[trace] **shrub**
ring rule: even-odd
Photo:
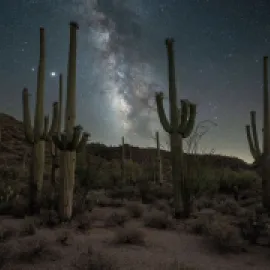
[[[232,215],[236,216],[240,208],[240,207],[236,201],[232,199],[226,199],[226,200],[221,202],[213,208],[216,210],[222,213],[223,214]]]
[[[187,266],[186,264],[179,262],[176,260],[170,263],[165,264],[167,265],[163,265],[159,268],[161,269],[170,270],[197,270],[198,268],[191,266]]]
[[[142,217],[144,209],[142,205],[140,203],[134,202],[131,202],[127,203],[126,207],[128,212],[130,216],[134,218],[138,218]]]
[[[60,243],[63,246],[68,246],[70,245],[72,240],[72,236],[71,232],[67,230],[63,230],[62,232],[61,230],[57,237],[56,242]]]
[[[128,221],[130,217],[129,217],[128,213],[124,212],[113,212],[106,218],[104,226],[107,227],[113,227],[120,226],[124,226],[124,224]]]
[[[73,264],[74,268],[78,270],[120,270],[115,261],[110,257],[98,251],[96,251],[91,247],[89,247],[87,252],[85,252],[81,253],[77,259]]]
[[[12,237],[16,235],[17,232],[16,231],[13,227],[2,225],[0,227],[0,242],[5,242],[12,238]]]
[[[124,244],[137,245],[141,245],[145,244],[145,236],[143,233],[143,232],[136,228],[125,228],[123,229],[119,229],[116,233],[115,231],[114,241],[112,241],[116,244]]]
[[[164,212],[156,210],[154,210],[145,214],[144,219],[144,225],[147,227],[158,229],[164,229],[173,228],[174,226],[173,220],[172,219],[169,215]]]
[[[208,237],[211,241],[211,244],[221,252],[237,252],[241,251],[243,247],[243,243],[242,239],[240,235],[239,229],[233,226],[226,220],[221,217],[217,218],[209,224],[207,229],[208,233]]]
[[[36,234],[36,226],[34,220],[30,219],[25,219],[20,232],[20,235],[25,236],[29,235],[33,235]]]
[[[200,235],[206,235],[208,231],[208,227],[209,221],[207,218],[201,217],[197,217],[199,218],[187,220],[185,224],[188,231],[190,231],[192,233]]]
[[[31,237],[24,238],[19,241],[19,249],[17,255],[18,260],[27,263],[32,263],[43,258],[44,259],[52,256],[52,259],[56,259],[57,256],[58,258],[58,254],[53,250],[48,242],[43,238],[38,237],[34,236],[29,236]]]
[[[40,217],[40,224],[44,226],[53,227],[54,227],[60,224],[60,219],[57,212],[53,210],[47,210],[43,209],[45,210],[41,210]]]
[[[89,231],[91,229],[92,221],[92,220],[89,214],[88,213],[84,213],[84,214],[79,215],[76,220],[77,220],[77,227],[80,231],[85,232]]]
[[[12,259],[13,255],[13,251],[12,246],[8,243],[0,243],[0,269],[2,269],[2,267],[3,267]]]

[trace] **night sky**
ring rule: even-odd
[[[249,123],[249,110],[256,110],[259,121],[262,115],[262,57],[270,53],[270,0],[103,0],[1,0],[0,19],[1,40],[0,45],[0,111],[22,119],[21,90],[26,86],[32,94],[32,102],[36,88],[36,70],[38,62],[39,44],[39,26],[45,27],[47,60],[46,97],[46,113],[51,112],[51,103],[58,98],[58,75],[61,71],[66,79],[69,33],[69,21],[76,20],[80,26],[78,33],[77,92],[77,123],[82,125],[84,129],[92,134],[91,140],[111,145],[121,144],[121,136],[125,135],[127,143],[142,146],[154,146],[153,134],[157,129],[162,132],[162,145],[166,146],[167,135],[163,132],[155,110],[154,95],[155,91],[165,91],[165,96],[168,96],[166,48],[164,41],[167,36],[175,39],[176,74],[179,99],[187,98],[198,105],[198,114],[197,121],[210,120],[218,124],[212,127],[202,141],[200,151],[210,152],[213,148],[216,153],[236,156],[251,161],[245,133],[245,125]],[[258,125],[261,131],[261,120]]]

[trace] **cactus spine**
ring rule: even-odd
[[[162,162],[161,158],[160,145],[159,133],[157,130],[156,135],[156,170],[154,171],[157,171],[157,180],[158,184],[161,184],[163,182],[162,167]]]
[[[169,91],[170,117],[170,124],[167,118],[163,104],[163,92],[156,93],[156,100],[159,119],[164,130],[170,134],[171,158],[174,195],[174,212],[175,218],[179,218],[183,215],[188,216],[190,211],[190,205],[186,198],[186,193],[187,191],[184,176],[184,167],[183,144],[183,138],[187,138],[191,133],[195,124],[196,112],[196,105],[191,103],[187,100],[181,100],[181,109],[180,111],[177,105],[177,94],[175,78],[174,52],[173,47],[174,39],[166,39],[166,43],[168,59]]]
[[[122,184],[126,182],[126,178],[125,165],[125,148],[124,135],[122,138],[121,156],[121,180]]]
[[[36,100],[34,123],[34,127],[32,129],[31,122],[30,112],[29,105],[29,98],[28,89],[24,88],[22,93],[23,107],[23,121],[25,136],[28,143],[32,144],[32,157],[30,169],[29,186],[29,208],[30,214],[34,214],[35,212],[39,211],[39,206],[40,200],[43,184],[43,180],[45,156],[44,148],[45,146],[45,140],[50,140],[51,136],[55,129],[57,122],[56,122],[58,111],[58,104],[56,101],[53,105],[53,115],[52,124],[50,130],[48,129],[49,125],[49,117],[47,116],[44,117],[44,102],[45,80],[45,39],[44,28],[40,28],[40,51],[38,73],[37,81]]]
[[[268,57],[264,55],[263,62],[263,144],[262,148],[263,152],[261,152],[257,133],[256,122],[256,111],[250,111],[251,124],[246,126],[246,130],[247,140],[249,145],[250,151],[255,161],[255,165],[260,168],[260,172],[262,179],[262,200],[264,207],[270,210],[270,167],[269,165],[270,159],[269,153],[270,155],[270,120],[268,84]]]
[[[89,134],[85,132],[82,133],[82,128],[79,126],[75,126],[76,114],[76,61],[77,39],[78,24],[74,22],[70,22],[70,33],[69,54],[68,65],[67,88],[67,92],[65,116],[65,130],[60,136],[56,134],[53,138],[55,145],[60,151],[60,185],[59,208],[59,215],[62,221],[71,219],[72,215],[73,201],[73,196],[75,180],[76,152],[80,152],[85,146],[88,140]]]

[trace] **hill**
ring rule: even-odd
[[[21,165],[25,159],[26,155],[30,156],[30,146],[26,141],[24,137],[23,125],[22,122],[7,114],[1,113],[0,116],[1,138],[0,165],[14,166]],[[213,155],[197,155],[197,157],[201,163],[206,165],[208,164],[217,168],[224,167],[228,167],[234,170],[245,169],[251,169],[251,166],[244,161],[238,158],[219,155]],[[94,158],[97,157],[110,161],[114,159],[120,159],[121,151],[121,146],[109,146],[99,143],[89,143],[86,151]],[[155,148],[142,148],[135,146],[126,145],[126,149],[127,158],[129,158],[129,148],[131,151],[131,159],[135,162],[139,164],[152,163],[155,157]],[[169,164],[170,152],[163,150],[161,150],[161,154],[165,164]],[[47,148],[46,157],[47,165],[50,160],[50,153],[49,148]],[[187,155],[187,159],[189,159],[190,155]]]

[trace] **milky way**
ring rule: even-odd
[[[102,1],[74,0],[74,11],[83,19],[83,23],[87,22],[89,26],[89,40],[96,50],[95,68],[102,71],[97,78],[101,83],[101,91],[106,94],[114,112],[113,117],[113,121],[121,124],[126,134],[129,135],[132,133],[146,137],[151,137],[154,131],[153,126],[157,114],[153,111],[154,101],[154,95],[156,78],[152,68],[144,57],[144,54],[137,50],[141,41],[141,33],[143,25],[141,21],[141,17],[133,11],[126,1]]]
[[[169,137],[163,131],[157,116],[153,94],[157,91],[165,91],[165,108],[168,112],[168,92],[166,51],[164,41],[168,37],[174,37],[177,85],[180,99],[188,99],[198,105],[197,123],[207,120],[214,123],[201,141],[201,149],[208,153],[213,149],[218,153],[237,156],[251,161],[245,134],[245,125],[249,123],[249,110],[256,110],[258,117],[258,128],[261,128],[262,104],[262,59],[265,54],[270,54],[270,5],[268,0],[241,0],[237,1],[197,0],[110,0],[21,0],[15,5],[9,0],[2,0],[0,12],[0,30],[1,34],[0,53],[0,75],[1,87],[0,110],[21,119],[22,108],[21,101],[21,91],[24,86],[28,87],[33,98],[35,92],[38,57],[39,26],[44,26],[46,37],[46,93],[45,104],[46,112],[50,112],[52,102],[57,98],[58,76],[61,72],[66,76],[69,30],[68,23],[72,20],[79,22],[77,69],[77,122],[92,134],[92,140],[108,144],[119,144],[123,135],[129,143],[142,146],[154,146],[153,134],[158,129],[161,133],[161,143],[165,147]]]

